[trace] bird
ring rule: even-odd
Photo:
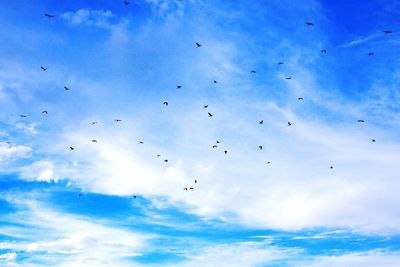
[[[255,70],[251,70],[251,73],[256,73],[256,71]]]
[[[356,121],[362,123],[366,121],[360,119]]]
[[[188,188],[186,187],[182,190],[187,191],[188,191]]]
[[[44,71],[45,71],[49,68],[46,68],[42,66],[39,67]]]
[[[263,124],[263,120],[262,120],[258,122],[260,123],[258,124]]]
[[[292,126],[292,123],[290,122],[288,122],[288,126]]]
[[[226,150],[224,152],[226,155],[228,151]]]
[[[376,142],[376,140],[374,139],[372,139],[371,142]]]
[[[136,199],[136,195],[133,195],[133,198]]]
[[[385,34],[389,34],[393,32],[390,30],[385,30],[383,31]]]
[[[159,157],[162,155],[158,154],[155,156]]]
[[[260,145],[257,147],[261,150],[264,148],[262,147],[264,146]]]
[[[321,52],[322,53],[327,53],[327,50],[326,49],[322,49]]]
[[[298,100],[304,100],[303,97],[298,97]]]
[[[139,141],[139,144],[144,144],[144,142],[143,141]]]
[[[193,187],[189,187],[189,190],[193,190],[194,188]]]
[[[368,56],[370,56],[374,55],[374,52],[370,52],[369,51]]]
[[[333,169],[333,166],[330,166],[330,169]]]
[[[182,87],[182,85],[177,85],[177,89],[183,88]]]
[[[293,78],[291,77],[286,77],[285,79],[287,80],[291,80]]]
[[[92,123],[90,124],[94,125],[98,123],[97,121],[90,122]]]
[[[217,145],[213,145],[212,148],[217,148]]]
[[[168,162],[168,159],[165,159],[164,162]]]
[[[47,114],[49,113],[45,110],[41,112],[43,113],[41,114]]]
[[[306,22],[306,25],[309,26],[314,26],[314,23],[310,22]]]
[[[119,119],[114,119],[115,122],[121,122],[123,120]]]
[[[272,162],[268,161],[267,164],[270,164]]]
[[[94,139],[90,142],[94,143],[97,143],[97,140]]]
[[[283,62],[278,62],[278,65],[283,65],[285,63]]]
[[[168,106],[168,102],[166,102],[162,103],[166,106]]]
[[[219,144],[221,142],[217,140],[216,143]]]
[[[200,48],[202,45],[197,42],[196,43],[197,48]]]
[[[194,183],[197,183],[197,180],[195,178]]]
[[[70,150],[74,150],[75,148],[70,146]]]
[[[18,115],[22,118],[26,118],[28,116],[24,115]]]
[[[214,80],[213,83],[216,84],[217,82],[218,81]]]
[[[208,113],[209,117],[213,117],[213,113],[212,115],[209,111]]]
[[[130,4],[129,3],[128,1],[123,1],[123,2],[126,6]]]
[[[70,90],[70,88],[66,86],[64,86],[64,88],[66,91]]]
[[[84,195],[81,193],[77,194],[81,197]]]
[[[208,105],[203,105],[203,108],[208,108]]]
[[[49,19],[54,18],[55,18],[55,15],[47,14],[49,13],[44,13],[44,16],[48,17]]]

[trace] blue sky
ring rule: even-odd
[[[397,266],[400,261],[400,201],[398,197],[400,156],[399,83],[400,4],[396,1],[295,1],[137,0],[126,5],[121,1],[57,1],[43,0],[33,3],[18,0],[0,4],[0,211],[0,266],[117,266],[297,266]],[[56,15],[51,20],[44,13]]]

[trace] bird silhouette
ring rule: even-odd
[[[97,143],[97,140],[94,139],[90,142],[94,143]]]
[[[384,30],[383,32],[386,34],[391,34],[393,32],[390,30]]]
[[[217,140],[216,143],[219,144],[221,142]]]
[[[376,140],[374,139],[372,139],[371,142],[376,142]]]
[[[81,193],[79,193],[78,196],[81,197],[84,195]]]
[[[216,84],[217,82],[218,81],[214,80],[213,83]]]
[[[165,159],[164,162],[168,162],[168,159]]]
[[[333,166],[330,166],[330,169],[333,169]]]
[[[70,146],[70,150],[74,150],[75,148]]]
[[[262,120],[258,122],[260,123],[258,124],[263,124],[263,120]]]
[[[168,106],[168,102],[166,102],[162,103],[166,106]]]
[[[208,113],[209,117],[213,117],[213,113],[212,115],[209,111]]]
[[[90,122],[92,123],[90,124],[94,125],[98,123],[97,121]]]
[[[285,63],[283,62],[278,62],[278,65],[283,65]]]
[[[119,119],[116,119],[113,121],[117,122],[121,122],[123,120]]]
[[[197,180],[195,178],[194,183],[197,183]]]
[[[260,145],[257,147],[261,150],[264,148],[262,147],[264,146]]]
[[[291,80],[293,78],[291,77],[286,77],[285,79],[287,80]]]
[[[288,122],[288,126],[292,126],[292,123],[290,122]]]
[[[39,67],[44,71],[45,71],[49,68],[46,68],[42,66]]]
[[[327,53],[327,50],[326,49],[322,49],[321,52],[322,53]]]
[[[189,187],[189,190],[193,190],[194,188],[193,187]]]
[[[200,48],[202,45],[197,42],[196,43],[197,48]]]
[[[188,188],[186,187],[182,189],[185,191],[188,191]]]
[[[250,72],[255,74],[257,72],[254,70],[250,70],[252,71]]]
[[[44,16],[48,17],[50,19],[55,18],[55,15],[47,14],[49,13],[44,13]]]
[[[143,141],[139,141],[139,144],[144,144],[144,142]]]
[[[66,86],[64,86],[64,88],[66,91],[70,90],[70,88]]]
[[[24,115],[18,115],[22,118],[26,118],[28,116]]]
[[[309,26],[314,26],[314,23],[310,22],[306,22],[306,25]]]
[[[133,197],[135,200],[137,196],[135,195],[133,195]]]
[[[45,110],[41,112],[43,113],[41,114],[47,114],[49,113]]]
[[[208,105],[203,105],[203,108],[208,108]]]
[[[270,160],[269,162],[268,160],[267,164],[271,164]]]
[[[158,154],[155,156],[159,157],[162,155]]]
[[[182,87],[182,85],[177,85],[177,89],[183,88]]]
[[[298,100],[304,100],[303,97],[298,97]]]
[[[228,152],[229,151],[225,150],[224,153],[227,154]]]
[[[123,1],[123,2],[126,6],[130,4],[129,3],[128,1]]]
[[[373,56],[374,54],[374,52],[370,52],[369,51],[368,56]]]
[[[362,123],[366,121],[360,119],[356,121]]]
[[[217,145],[213,145],[212,148],[217,148]]]

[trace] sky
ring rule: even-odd
[[[400,5],[397,0],[344,1],[318,0],[222,1],[218,0],[131,0],[126,4],[120,0],[36,1],[13,0],[0,3],[0,266],[77,266],[149,267],[164,266],[192,267],[205,266],[253,267],[397,266],[400,261],[400,200],[398,196],[400,156],[400,70],[400,21]]]

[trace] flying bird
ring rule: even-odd
[[[159,157],[162,155],[158,154],[155,156]]]
[[[128,1],[123,1],[123,2],[126,6],[130,4],[129,3]]]
[[[97,143],[97,140],[94,139],[90,142],[94,143]]]
[[[49,68],[46,68],[42,66],[39,67],[44,71],[45,71]]]
[[[217,82],[218,81],[214,80],[213,83],[216,84]]]
[[[256,73],[256,71],[255,70],[251,70],[251,73]]]
[[[209,111],[208,113],[209,117],[213,117],[213,113],[212,115]]]
[[[202,45],[197,42],[196,43],[197,48],[200,48]]]
[[[217,145],[213,145],[212,148],[217,148]]]
[[[47,114],[49,113],[45,110],[41,112],[43,113],[41,114]]]
[[[283,65],[285,63],[283,62],[278,62],[278,65]]]
[[[333,169],[333,166],[330,166],[330,169]]]
[[[258,124],[263,124],[263,120],[262,120],[258,122],[260,123]]]
[[[216,143],[219,144],[221,142],[217,140]]]
[[[97,121],[90,122],[92,123],[90,124],[94,125],[98,123]]]
[[[298,100],[304,100],[303,97],[298,97]]]
[[[70,146],[70,150],[74,150],[75,148]]]
[[[144,142],[143,141],[139,141],[139,144],[144,144]]]
[[[260,145],[257,147],[261,150],[264,148],[262,147],[264,146]]]
[[[195,188],[191,187],[190,186],[189,190],[193,190]]]
[[[288,126],[292,126],[292,123],[290,122],[288,122]]]
[[[195,178],[194,183],[197,183],[197,180]]]
[[[286,77],[285,79],[287,80],[291,80],[293,78],[291,77]]]
[[[268,161],[267,164],[270,164],[272,162]]]
[[[386,34],[391,34],[393,32],[390,30],[384,30],[383,32]]]
[[[44,16],[48,17],[50,19],[55,18],[55,15],[47,14],[49,13],[44,13]]]
[[[208,108],[208,105],[203,105],[203,108]]]
[[[228,151],[226,150],[224,152],[226,155]]]
[[[187,191],[188,191],[188,188],[186,187],[182,190]]]
[[[28,116],[24,115],[18,115],[22,118],[26,118]]]
[[[133,198],[136,199],[136,195],[133,195]]]
[[[166,102],[162,103],[166,106],[168,106],[168,102]]]
[[[306,22],[306,25],[309,26],[314,26],[314,23],[310,22]]]
[[[182,85],[177,85],[177,89],[183,88],[182,87]]]
[[[322,53],[327,53],[327,50],[326,49],[322,49],[321,52]]]
[[[358,120],[356,121],[362,123],[366,121],[359,119],[361,120]]]
[[[119,119],[116,119],[113,121],[117,122],[121,122],[123,120]]]
[[[374,52],[370,52],[369,51],[368,56],[373,56],[374,54]]]
[[[70,88],[66,86],[64,86],[64,88],[66,91],[70,90]]]
[[[371,142],[376,142],[376,140],[374,139],[372,139]]]
[[[168,162],[168,159],[165,159],[164,162]]]

